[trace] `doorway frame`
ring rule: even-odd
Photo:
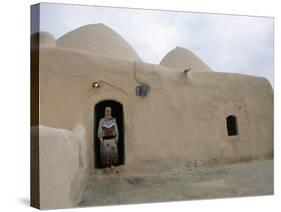
[[[99,165],[98,158],[97,159],[98,155],[95,153],[98,151],[100,151],[100,145],[98,145],[97,135],[97,131],[99,120],[97,120],[96,111],[97,106],[102,103],[107,102],[112,102],[119,105],[121,108],[122,112],[121,117],[122,115],[122,125],[121,128],[119,123],[118,127],[119,133],[119,138],[120,138],[120,130],[122,133],[122,148],[122,152],[120,155],[120,144],[120,140],[119,140],[118,145],[119,143],[118,152],[118,160],[120,161],[120,156],[121,155],[121,162],[118,162],[119,163],[115,166],[125,165],[126,153],[126,149],[125,145],[126,137],[125,128],[126,130],[125,124],[126,122],[125,117],[124,104],[121,102],[115,99],[107,98],[109,99],[103,99],[101,100],[96,102],[93,107],[93,136],[92,140],[93,144],[93,167],[96,169],[100,169],[104,168]]]

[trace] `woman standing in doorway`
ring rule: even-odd
[[[112,169],[114,166],[118,161],[118,149],[117,147],[119,134],[118,131],[118,127],[116,121],[116,119],[111,115],[112,111],[110,107],[106,107],[105,110],[105,114],[104,118],[101,118],[98,129],[98,136],[100,143],[100,148],[102,165],[106,167],[110,167]]]

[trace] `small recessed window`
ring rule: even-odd
[[[238,135],[237,120],[237,118],[233,115],[231,115],[226,118],[227,130],[228,136],[233,136]]]

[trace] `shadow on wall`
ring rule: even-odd
[[[116,120],[118,127],[119,134],[118,151],[118,161],[117,166],[120,165],[124,164],[125,158],[125,153],[124,148],[125,150],[124,139],[124,123],[123,106],[122,104],[116,101],[112,100],[105,100],[96,104],[94,110],[94,158],[94,162],[95,168],[104,168],[104,166],[102,166],[100,154],[100,145],[99,140],[97,135],[98,127],[100,119],[104,117],[105,108],[107,107],[111,107],[112,111],[112,115]]]

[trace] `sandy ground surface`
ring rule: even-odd
[[[202,168],[190,171],[185,170],[175,173],[171,173],[160,175],[130,176],[125,176],[110,173],[103,176],[91,175],[82,196],[82,199],[78,206],[92,206],[105,205],[128,204],[156,202],[190,200],[197,199],[220,198],[244,196],[267,195],[273,194],[273,160],[263,160],[261,161],[256,161],[216,166],[209,168]]]

